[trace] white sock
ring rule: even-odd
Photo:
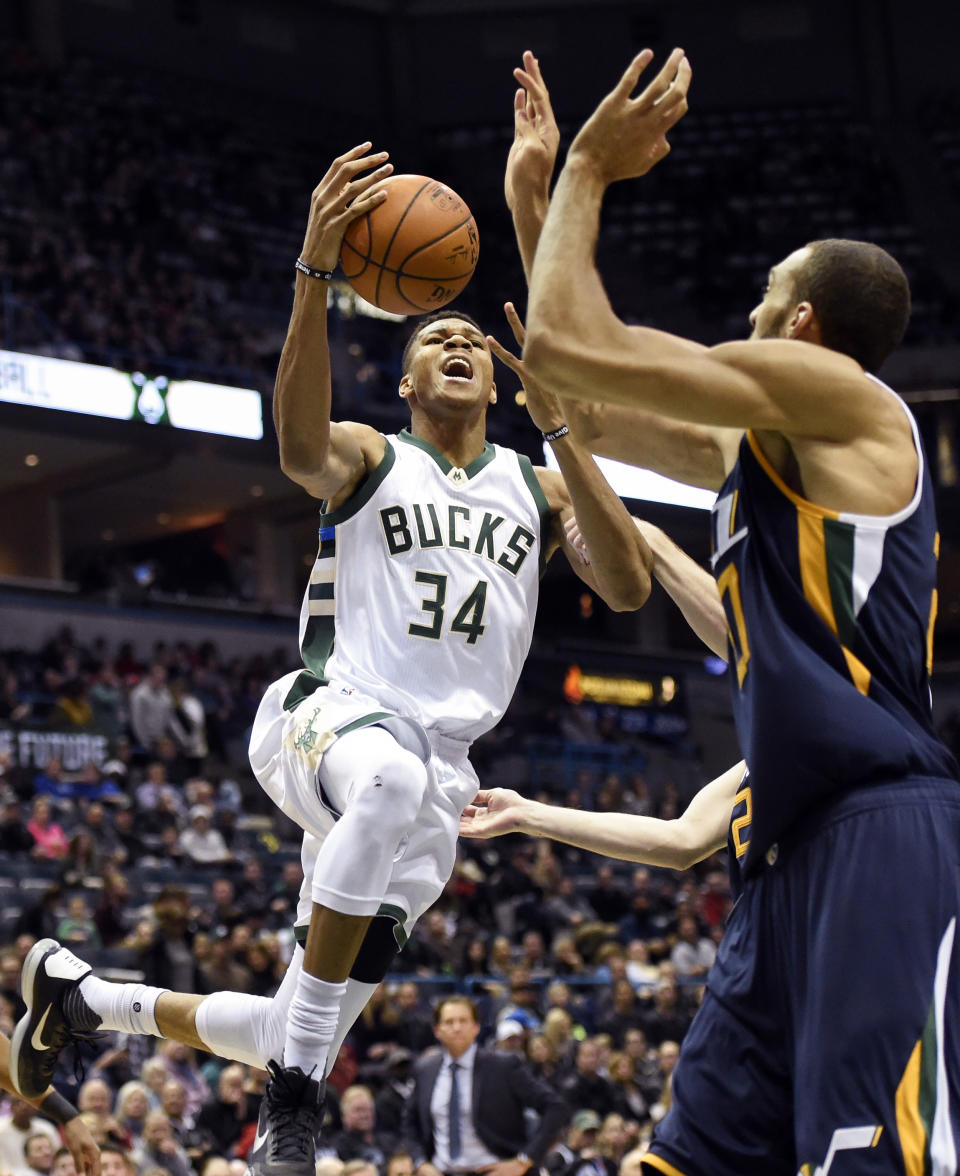
[[[330,1047],[325,1070],[326,1075],[335,1065],[339,1051],[348,1033],[378,986],[377,984],[366,983],[350,978],[346,984],[346,992],[341,1002],[339,1016],[335,1034]]]
[[[336,1032],[342,1001],[347,989],[346,982],[325,982],[303,970],[298,978],[296,990],[288,1012],[283,1057],[283,1066],[299,1066],[306,1074],[315,1069],[315,1078],[325,1073],[328,1054]]]
[[[102,980],[88,973],[79,983],[80,992],[88,1005],[101,1019],[101,1028],[120,1032],[161,1037],[155,1016],[156,1003],[161,995],[169,990],[138,983],[118,984]]]

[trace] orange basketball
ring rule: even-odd
[[[478,262],[479,242],[475,221],[464,201],[448,186],[425,176],[405,174],[388,177],[381,185],[388,197],[373,210],[349,224],[339,260],[348,282],[360,296],[386,311],[406,315],[429,312],[447,305],[466,287]]]

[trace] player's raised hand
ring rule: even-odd
[[[526,407],[535,425],[543,432],[550,432],[564,424],[564,410],[559,397],[543,388],[533,377],[522,359],[506,349],[493,336],[487,335],[487,342],[493,354],[518,375],[526,395]],[[517,344],[522,348],[525,337],[525,328],[513,303],[508,301],[503,308]]]
[[[633,60],[612,92],[605,97],[577,135],[568,153],[568,164],[574,160],[587,163],[606,186],[617,180],[640,176],[646,173],[669,153],[670,147],[665,136],[687,111],[687,95],[692,74],[691,67],[682,49],[674,49],[658,74],[637,97],[632,97],[642,75],[653,60],[652,50],[644,50]]]
[[[512,212],[522,201],[548,200],[550,183],[558,151],[560,136],[547,88],[541,73],[538,60],[530,50],[523,53],[523,65],[513,70],[514,77],[520,84],[514,99],[514,139],[508,155],[504,186],[507,206]]]
[[[307,228],[301,256],[303,261],[314,268],[326,271],[333,270],[339,258],[343,237],[347,227],[353,220],[374,208],[386,198],[385,191],[372,189],[392,172],[394,166],[387,161],[388,153],[384,151],[372,153],[369,141],[354,147],[335,159],[312,194]]]
[[[518,831],[521,827],[527,802],[520,794],[513,790],[501,788],[479,791],[471,804],[461,814],[459,832],[462,837],[486,839]]]

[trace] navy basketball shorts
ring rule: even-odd
[[[657,1129],[643,1171],[673,1176],[944,1176],[957,1172],[960,1136],[960,783],[924,781],[887,784],[850,793],[769,850],[764,865],[746,881],[707,983],[704,1001],[683,1043],[672,1086],[672,1107]]]

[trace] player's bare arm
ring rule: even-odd
[[[590,452],[648,468],[682,482],[718,489],[735,459],[741,432],[672,421],[640,409],[592,404],[582,400],[567,400],[563,406],[567,422],[575,436]],[[538,59],[528,50],[523,53],[523,64],[513,72],[520,85],[514,99],[514,139],[508,155],[504,185],[506,202],[513,220],[515,234],[528,281],[550,201],[549,190],[561,137]],[[698,344],[690,343],[691,349],[702,350]]]
[[[686,621],[706,646],[724,660],[728,659],[728,629],[726,617],[714,577],[698,564],[659,528],[645,520],[634,517],[633,522],[644,538],[653,557],[652,574],[680,609]],[[565,536],[574,556],[586,564],[590,564],[590,553],[575,517],[565,523]]]
[[[642,606],[650,594],[652,557],[619,497],[612,490],[589,453],[568,434],[552,442],[561,473],[540,467],[535,470],[553,515],[553,531],[546,552],[547,559],[561,546],[578,576],[591,586],[614,611],[632,611]],[[528,411],[535,425],[546,434],[564,425],[562,403],[531,378],[522,361],[510,353],[491,335],[487,340],[493,354],[520,377],[526,394]],[[586,543],[594,554],[590,565],[585,565],[570,545],[563,524],[576,513]],[[516,340],[522,346],[524,328],[512,303],[507,303],[504,310]]]
[[[29,1100],[33,1106],[56,1121],[63,1128],[65,1144],[73,1157],[76,1169],[80,1176],[100,1176],[100,1160],[99,1149],[86,1123],[79,1116],[79,1112],[51,1087],[36,1100]],[[10,1045],[9,1040],[4,1034],[0,1034],[0,1088],[17,1097],[21,1096],[12,1081],[9,1067]]]
[[[461,816],[460,833],[463,837],[488,838],[514,833],[548,838],[613,858],[666,868],[687,869],[724,846],[735,797],[747,767],[742,761],[702,788],[679,818],[668,820],[630,814],[589,812],[544,804],[524,797],[510,789],[481,790]]]
[[[331,423],[331,374],[326,322],[328,282],[297,270],[292,314],[278,369],[274,397],[274,417],[283,471],[315,497],[334,500],[348,496],[367,470],[376,466],[383,456],[385,442],[376,431],[364,425]],[[336,268],[346,226],[386,198],[374,186],[393,170],[385,152],[369,154],[370,143],[358,145],[334,160],[312,195],[301,261],[320,274]]]
[[[603,193],[614,180],[643,175],[670,150],[665,136],[685,112],[691,70],[682,51],[675,50],[655,80],[635,99],[631,96],[653,55],[640,53],[575,138],[553,197],[532,273],[526,357],[534,373],[566,396],[640,408],[694,425],[758,431],[775,468],[782,474],[795,462],[797,491],[828,508],[886,514],[904,506],[913,493],[917,466],[906,445],[910,427],[895,401],[868,377],[853,359],[820,345],[811,304],[799,303],[783,337],[729,343],[707,349],[650,328],[629,328],[612,312],[594,258]],[[772,272],[771,281],[787,283],[795,254]],[[791,454],[777,453],[777,438],[785,438]],[[878,464],[886,468],[879,485],[874,477]]]

